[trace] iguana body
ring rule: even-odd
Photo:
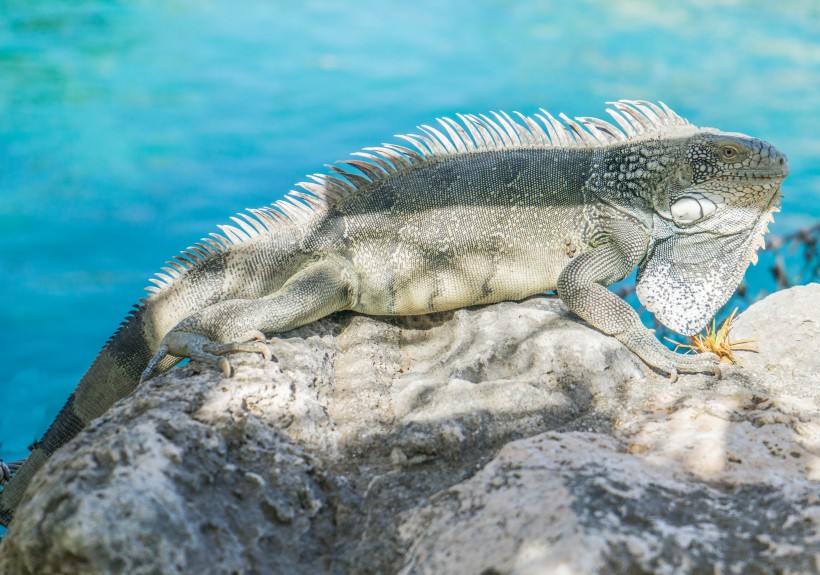
[[[417,149],[387,144],[360,154],[366,161],[352,160],[329,176],[317,175],[276,205],[233,218],[235,224],[181,253],[154,281],[150,296],[140,302],[102,350],[46,434],[0,494],[0,523],[7,524],[33,474],[53,452],[146,378],[166,370],[185,357],[217,365],[230,375],[226,353],[251,350],[270,357],[262,335],[285,331],[345,308],[373,315],[412,315],[521,298],[554,289],[568,307],[596,328],[621,340],[648,364],[675,377],[678,372],[712,371],[713,356],[679,356],[666,349],[642,323],[628,304],[604,287],[622,279],[639,265],[638,296],[668,326],[687,335],[698,331],[731,295],[755,253],[789,167],[784,156],[769,144],[746,136],[696,128],[666,108],[643,102],[619,102],[609,111],[620,127],[590,118],[558,121],[548,114],[527,118],[459,116],[461,122],[439,119],[440,129],[422,126],[425,136],[402,136]]]

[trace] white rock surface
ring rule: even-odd
[[[618,572],[687,573],[808,573],[820,570],[820,349],[820,286],[813,285],[777,293],[738,317],[734,338],[759,337],[761,353],[742,356],[747,369],[727,368],[721,381],[706,375],[682,376],[674,386],[645,366],[617,342],[573,319],[556,298],[544,297],[417,318],[387,319],[340,314],[273,339],[271,347],[279,362],[263,364],[249,354],[235,359],[236,377],[224,381],[216,371],[192,363],[148,382],[57,453],[34,480],[0,548],[0,573],[498,573],[541,574]]]

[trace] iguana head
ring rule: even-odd
[[[790,171],[786,156],[766,142],[740,134],[701,129],[681,140],[681,146],[674,155],[677,160],[666,163],[669,171],[654,198],[655,210],[652,247],[639,268],[637,294],[642,304],[665,325],[683,334],[691,335],[702,329],[735,290],[750,262],[757,263],[757,249],[763,246],[763,236],[777,206],[781,184]]]

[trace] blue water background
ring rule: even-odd
[[[310,173],[365,146],[388,142],[437,116],[502,109],[533,113],[540,107],[573,115],[604,116],[604,101],[621,98],[662,100],[696,124],[752,134],[773,142],[789,155],[792,167],[781,215],[771,231],[783,234],[820,218],[820,4],[815,0],[781,2],[716,0],[679,3],[644,1],[506,2],[450,1],[273,2],[269,0],[64,1],[0,0],[0,427],[0,454],[7,459],[24,456],[27,445],[44,431],[94,357],[163,262],[245,208],[270,204]],[[750,274],[753,287],[766,283],[765,264]]]

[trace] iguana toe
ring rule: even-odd
[[[669,379],[671,384],[677,381],[679,372],[686,373],[695,373],[712,371],[716,379],[722,379],[722,370],[715,364],[718,360],[716,355],[711,353],[703,353],[696,356],[682,356],[675,354],[678,358],[685,358],[693,360],[680,363],[678,363],[669,370]]]
[[[201,357],[195,357],[192,355],[187,355],[192,359],[196,359],[208,362],[215,356],[221,356],[230,353],[237,353],[241,352],[250,353],[257,353],[261,355],[265,361],[270,361],[274,358],[267,345],[260,341],[239,342],[222,344],[208,341],[196,350]]]
[[[169,349],[167,345],[163,343],[160,346],[140,376],[139,383],[142,383],[152,377],[157,366],[168,354]]]
[[[264,361],[270,361],[275,360],[269,348],[266,344],[267,338],[263,332],[256,330],[250,333],[250,337],[248,342],[244,344],[236,344],[248,348],[243,351],[245,351],[262,355]]]
[[[717,366],[719,359],[717,355],[709,352],[692,355],[682,355],[670,351],[673,357],[674,364],[678,371],[682,373],[696,373],[713,372],[719,379],[721,372]]]
[[[263,343],[267,342],[267,338],[264,333],[258,330],[255,330],[250,333],[249,341],[258,341]]]

